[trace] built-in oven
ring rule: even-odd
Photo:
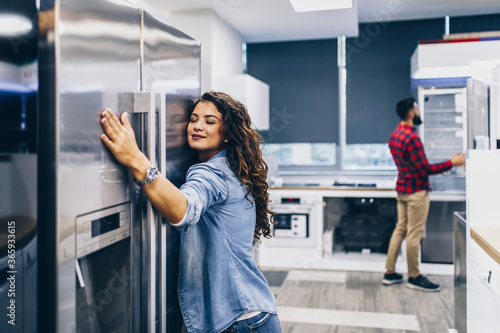
[[[318,263],[322,260],[322,253],[323,235],[322,231],[323,225],[323,198],[307,191],[274,190],[270,192],[270,209],[275,211],[274,222],[271,226],[271,239],[262,239],[262,243],[256,247],[255,259],[260,267],[270,267],[297,268],[304,269],[313,267],[317,267]]]
[[[272,226],[272,241],[267,243],[271,246],[281,246],[291,244],[294,246],[315,246],[317,242],[317,234],[315,224],[318,217],[318,210],[322,210],[322,201],[314,196],[305,196],[303,195],[291,197],[285,196],[273,196],[270,208],[275,211],[274,222]]]
[[[78,216],[76,220],[76,230],[77,237],[76,248],[77,253],[76,270],[76,332],[100,333],[115,332],[132,333],[132,300],[131,248],[130,235],[131,230],[130,207],[130,202]]]

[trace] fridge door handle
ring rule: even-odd
[[[156,159],[156,153],[155,149],[156,145],[156,98],[155,93],[151,92],[134,92],[133,109],[133,113],[143,113],[147,114],[147,124],[146,128],[147,134],[147,152],[145,152],[152,164],[157,164]]]
[[[158,215],[149,200],[146,200],[146,220],[142,220],[142,230],[143,234],[142,241],[142,246],[145,251],[145,256],[143,257],[146,261],[144,266],[143,277],[146,281],[144,295],[147,302],[143,316],[144,330],[147,332],[154,332],[156,325],[156,318],[157,310],[156,306],[157,288],[156,280],[157,270],[157,257],[156,253],[158,237]],[[157,102],[158,98],[156,93],[147,91],[139,91],[141,92],[125,93],[120,94],[119,103],[119,110],[122,112],[127,112],[135,114],[143,114],[147,115],[146,126],[144,127],[145,133],[136,133],[136,137],[145,137],[147,149],[143,153],[147,156],[151,163],[157,165],[156,156],[156,136],[157,132],[156,123]]]
[[[166,174],[166,93],[156,93],[156,111],[158,114],[158,121],[159,141],[158,146],[159,144],[158,157],[158,167],[160,172],[164,175]]]
[[[120,112],[126,112],[134,114],[146,114],[147,116],[146,130],[147,138],[147,151],[143,152],[148,158],[152,164],[157,164],[156,159],[155,143],[156,139],[156,103],[158,99],[155,92],[139,91],[141,92],[125,93],[121,93],[119,97],[119,108]],[[140,133],[136,133],[136,137],[140,135]]]
[[[147,282],[149,287],[147,292],[148,304],[147,323],[150,332],[154,332],[156,324],[156,301],[157,293],[156,276],[157,258],[156,254],[157,242],[157,229],[155,221],[157,221],[157,216],[150,201],[147,199],[147,219],[143,225],[143,229],[146,233],[147,263]],[[156,155],[155,146],[156,148],[156,117],[155,94],[151,92],[136,92],[134,95],[134,112],[147,113],[147,124],[146,128],[147,152],[146,154],[152,164],[157,164],[155,159]]]
[[[157,213],[158,250],[158,293],[159,297],[158,308],[158,332],[163,333],[167,333],[167,322],[166,318],[167,308],[166,300],[167,290],[166,282],[167,272],[166,266],[167,258],[167,249],[166,245],[167,237],[167,227],[163,220],[161,215]],[[158,167],[162,175],[166,175],[166,93],[156,93],[156,111],[158,114],[158,142]]]
[[[147,271],[146,276],[148,288],[146,292],[148,301],[147,312],[144,317],[147,331],[154,331],[156,327],[159,332],[166,332],[166,258],[166,249],[167,227],[160,214],[155,211],[151,203],[147,200],[147,221],[143,221],[143,231],[145,236],[143,245],[146,249]],[[120,111],[138,114],[147,114],[145,130],[147,144],[146,155],[152,164],[156,164],[160,172],[164,175],[166,174],[166,94],[144,91],[131,93],[125,93],[120,95]],[[143,133],[136,133],[144,138]],[[158,304],[155,300],[158,295]]]

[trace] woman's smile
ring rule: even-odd
[[[218,152],[224,149],[223,126],[222,114],[217,109],[213,103],[209,102],[200,102],[196,106],[191,115],[187,129],[188,143],[191,148],[198,152],[201,161],[203,162],[208,160]]]
[[[205,137],[199,134],[193,134],[192,137],[195,141],[196,140],[203,139]]]

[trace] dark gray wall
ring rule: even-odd
[[[419,22],[411,21],[360,24],[359,38],[348,38],[346,43],[347,81],[347,115],[346,140],[347,144],[366,143],[386,143],[389,135],[399,121],[395,111],[395,105],[398,100],[411,96],[410,60],[419,40],[440,39],[444,32],[444,20],[428,20]]]
[[[260,132],[267,143],[329,142],[338,142],[338,78],[337,55],[337,43],[335,39],[309,41],[247,44],[247,63],[248,73],[270,85],[270,130]]]
[[[474,16],[454,17],[450,18],[450,33],[465,33],[470,32],[493,31],[500,31],[500,16],[499,12],[491,15]]]
[[[270,85],[271,121],[271,130],[262,133],[267,142],[278,143],[311,142],[338,142],[338,73],[336,59],[336,39],[326,40],[247,44],[248,74],[257,77]],[[346,139],[348,144],[363,143],[386,143],[389,135],[399,121],[395,112],[395,104],[399,100],[412,95],[410,75],[410,58],[420,40],[441,39],[444,33],[444,19],[437,19],[361,24],[359,30],[359,38],[347,38],[347,116]],[[450,33],[456,33],[500,30],[500,14],[450,18]]]

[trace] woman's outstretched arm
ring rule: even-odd
[[[146,170],[151,166],[151,162],[140,150],[137,145],[134,131],[129,121],[126,113],[122,114],[119,120],[112,110],[108,108],[101,111],[101,121],[105,133],[101,134],[101,139],[117,161],[127,167],[137,181],[146,178]],[[168,221],[173,224],[180,222],[186,213],[187,207],[187,200],[183,193],[165,177],[160,174],[156,180],[142,187],[142,188],[148,199],[162,216]]]

